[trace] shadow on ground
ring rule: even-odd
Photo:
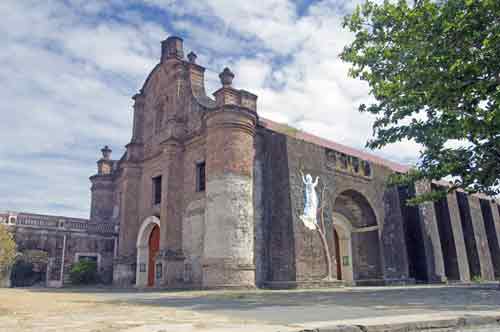
[[[287,323],[358,318],[446,311],[469,311],[500,310],[500,289],[494,288],[444,286],[446,287],[424,287],[394,288],[390,287],[317,290],[271,291],[262,290],[250,291],[186,291],[182,292],[122,290],[98,289],[62,289],[55,292],[73,292],[95,294],[98,301],[114,304],[124,303],[136,305],[183,309],[217,313],[234,317],[265,320],[271,322]],[[49,291],[41,289],[32,291]]]

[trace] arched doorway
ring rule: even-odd
[[[380,251],[380,245],[377,219],[373,210],[367,199],[359,192],[352,190],[346,190],[338,195],[335,200],[333,211],[333,224],[338,237],[339,256],[340,274],[342,279],[348,282],[379,279],[382,277],[382,273]]]
[[[155,216],[150,216],[144,220],[139,230],[136,244],[137,248],[137,257],[136,280],[136,287],[147,287],[154,286],[155,282],[155,258],[159,250],[160,238],[160,220]]]
[[[154,286],[155,276],[155,259],[159,249],[159,241],[160,237],[159,226],[155,225],[152,230],[150,235],[149,242],[149,250],[148,265],[147,269],[148,271],[148,286]]]
[[[337,276],[337,280],[342,280],[348,283],[352,283],[354,278],[353,279],[352,238],[352,227],[349,221],[341,214],[334,212],[333,215],[333,222],[335,242],[335,248]]]

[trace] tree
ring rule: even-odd
[[[326,234],[327,231],[324,218],[325,211],[325,203],[324,196],[325,198],[326,185],[324,185],[321,193],[320,200],[320,205],[318,209],[318,213],[320,217],[320,224],[316,225],[316,229],[320,237],[322,244],[326,265],[326,274],[324,280],[330,281],[334,279],[332,273],[332,261],[329,247]],[[336,264],[340,264],[338,261]]]
[[[469,192],[481,192],[491,195],[499,195],[500,188],[500,0],[417,0],[409,4],[403,0],[378,4],[369,0],[344,19],[344,26],[355,34],[354,41],[344,48],[340,58],[352,65],[349,73],[352,77],[367,81],[375,101],[369,105],[361,104],[358,110],[376,115],[373,127],[374,138],[367,142],[367,146],[373,149],[406,139],[415,141],[423,146],[417,167],[406,174],[393,176],[392,183],[407,184],[420,180],[439,180],[448,176],[453,180],[448,191],[461,188]],[[447,192],[439,192],[420,196],[414,202],[436,199]]]
[[[76,285],[81,284],[89,284],[96,283],[98,279],[97,268],[97,263],[93,261],[85,260],[77,262],[72,265],[70,271],[70,278],[72,283]]]
[[[8,272],[14,263],[16,258],[16,244],[11,233],[8,231],[7,227],[0,223],[0,280]]]

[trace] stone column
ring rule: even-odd
[[[124,161],[122,164],[122,179],[119,184],[122,195],[119,217],[120,223],[118,243],[118,250],[116,259],[114,264],[113,279],[113,284],[121,286],[131,286],[135,284],[136,263],[137,259],[136,254],[136,243],[140,224],[138,206],[140,192],[141,168],[135,162]]]
[[[494,228],[496,235],[497,243],[498,247],[493,250],[493,248],[490,248],[492,254],[500,251],[500,209],[499,211],[500,206],[498,205],[497,201],[493,200],[490,203],[490,205],[492,213],[492,219]],[[497,279],[500,275],[500,272],[498,268],[497,267],[495,272]],[[500,260],[500,257],[496,257],[497,261]]]
[[[447,202],[452,230],[456,251],[458,268],[459,272],[460,281],[466,282],[470,281],[470,274],[468,258],[466,250],[460,214],[456,193],[451,193],[447,195]]]
[[[495,201],[494,200],[490,203],[491,205],[492,215],[496,232],[497,238],[500,242],[500,208],[499,204]]]
[[[407,282],[409,279],[409,266],[403,226],[403,217],[400,204],[400,199],[398,191],[396,187],[391,187],[386,189],[384,196],[384,202],[385,216],[381,236],[381,240],[383,252],[382,256],[384,264],[384,277],[387,283],[402,282]]]
[[[207,132],[206,151],[206,173],[207,177],[206,190],[206,206],[203,263],[203,288],[242,288],[255,287],[254,244],[253,189],[254,139],[256,128],[256,114],[254,110],[248,108],[243,102],[243,98],[248,98],[249,94],[243,95],[241,91],[230,88],[233,75],[227,68],[219,75],[224,86],[215,93],[218,107],[206,115]]]
[[[436,214],[433,202],[426,202],[418,206],[419,219],[423,237],[423,245],[425,253],[428,282],[433,283],[447,282],[441,244],[438,227],[437,225]],[[431,191],[431,186],[429,182],[422,181],[415,184],[415,191],[417,195]]]
[[[175,140],[169,140],[163,144],[163,158],[162,162],[163,166],[162,177],[162,198],[160,214],[160,252],[157,258],[157,263],[161,263],[163,271],[161,280],[157,280],[158,285],[169,287],[180,287],[183,279],[184,265],[184,257],[182,249],[182,222],[183,200],[183,151],[182,145]]]
[[[494,273],[493,265],[486,232],[482,213],[478,196],[468,195],[468,200],[473,231],[479,260],[481,276],[484,280],[495,280]]]

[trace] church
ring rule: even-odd
[[[118,235],[113,262],[112,283],[121,287],[149,287],[181,289],[330,287],[340,285],[382,285],[416,283],[468,282],[473,279],[494,280],[500,277],[500,206],[493,198],[456,192],[437,202],[411,206],[404,204],[408,198],[442,185],[421,183],[411,187],[391,187],[386,183],[390,174],[406,172],[408,167],[259,117],[258,96],[232,85],[234,74],[226,67],[220,74],[220,87],[210,98],[204,88],[204,67],[197,63],[194,51],[185,56],[182,38],[172,36],[161,42],[161,58],[133,99],[133,131],[125,152],[119,159],[111,159],[111,149],[106,146],[97,164],[97,174],[91,176],[91,224],[116,223]]]

